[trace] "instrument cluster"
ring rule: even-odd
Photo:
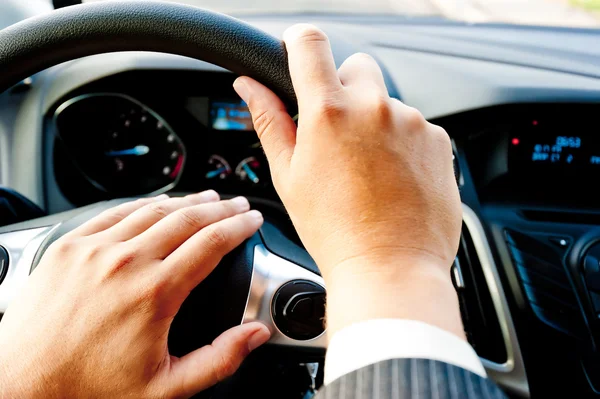
[[[271,181],[267,161],[253,128],[252,119],[246,104],[232,93],[226,97],[192,96],[179,97],[171,102],[155,102],[150,104],[131,95],[112,92],[95,92],[74,96],[59,104],[51,116],[49,129],[54,143],[54,175],[61,192],[72,203],[79,206],[109,198],[150,195],[171,191],[190,192],[214,189],[223,194],[242,195],[270,199],[278,199]]]

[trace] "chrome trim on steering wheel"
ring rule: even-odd
[[[258,321],[266,325],[273,332],[269,344],[298,347],[325,349],[327,346],[326,333],[324,332],[314,339],[303,341],[293,339],[286,336],[277,328],[272,317],[272,301],[277,290],[287,282],[295,280],[307,280],[325,287],[323,279],[319,276],[270,252],[262,244],[254,247],[254,256],[252,277],[250,290],[242,323]]]
[[[480,358],[489,376],[502,387],[506,387],[522,396],[530,397],[529,388],[524,364],[520,348],[511,314],[492,253],[482,224],[478,217],[472,209],[463,203],[463,220],[470,234],[485,277],[498,318],[507,353],[507,361],[501,364]]]
[[[6,249],[9,257],[8,270],[5,278],[0,285],[0,315],[4,314],[9,305],[25,283],[31,271],[34,259],[37,252],[45,239],[59,224],[55,225],[25,230],[21,230],[0,234],[0,245]]]
[[[507,354],[507,362],[500,364],[486,359],[480,358],[489,376],[501,386],[519,394],[524,397],[530,396],[528,383],[523,360],[514,325],[510,311],[498,272],[482,223],[472,209],[463,204],[463,220],[470,234],[486,280],[498,318]],[[250,291],[244,316],[243,323],[254,321],[260,321],[269,327],[273,334],[270,343],[279,345],[327,349],[327,343],[325,334],[308,341],[302,341],[294,340],[281,333],[274,324],[271,311],[273,297],[279,288],[287,282],[296,279],[310,280],[324,286],[324,282],[322,278],[270,252],[262,245],[256,245],[254,252],[254,267]]]

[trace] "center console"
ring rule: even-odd
[[[600,202],[595,186],[600,174],[600,138],[595,117],[600,109],[600,105],[558,104],[524,104],[497,107],[469,112],[438,121],[454,138],[463,177],[462,197],[482,222],[507,300],[510,317],[514,324],[527,376],[529,395],[536,397],[595,397],[600,393]],[[484,356],[502,358],[503,353],[493,332],[487,335],[488,353]],[[490,325],[490,331],[503,331],[503,316],[497,312],[499,326]],[[463,235],[463,248],[468,248],[468,235]],[[485,308],[485,295],[476,302]],[[487,281],[492,298],[496,294]],[[491,313],[490,309],[484,309],[488,317]]]

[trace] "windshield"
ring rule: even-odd
[[[503,23],[591,28],[600,28],[600,0],[170,0],[232,14],[308,13],[368,14],[414,16],[434,16],[473,23]],[[110,1],[108,0],[84,0],[84,2],[97,1]]]

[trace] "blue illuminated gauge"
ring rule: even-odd
[[[127,196],[163,192],[173,188],[177,183],[182,173],[185,161],[186,151],[183,142],[163,118],[147,106],[132,98],[122,94],[98,93],[76,97],[63,104],[56,110],[54,119],[57,136],[71,158],[73,165],[95,188],[115,196]]]
[[[232,170],[228,162],[222,157],[215,154],[211,155],[208,161],[208,171],[205,175],[206,179],[212,179],[216,178],[221,179],[225,179],[231,174]]]
[[[263,179],[262,172],[262,166],[260,162],[254,157],[248,157],[240,162],[236,168],[235,173],[241,181],[249,182],[253,184],[257,184],[261,183]]]

